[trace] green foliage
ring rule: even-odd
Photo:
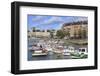
[[[62,39],[63,37],[64,39],[65,35],[63,31],[62,30],[58,30],[56,36]]]
[[[69,36],[68,37],[70,36],[70,32],[68,31],[63,31],[65,36]]]
[[[35,32],[36,28],[34,27],[32,27],[32,31]]]
[[[30,32],[30,30],[27,31]]]
[[[51,31],[50,32],[50,37],[53,38],[54,38],[54,34],[53,33],[55,32]]]

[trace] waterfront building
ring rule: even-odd
[[[66,31],[64,32],[69,32],[69,37],[71,38],[75,37],[78,38],[80,34],[82,34],[81,30],[82,31],[84,32],[82,33],[85,33],[87,38],[88,34],[87,36],[88,32],[88,22],[86,21],[78,21],[78,22],[64,23],[62,27],[62,30]]]
[[[50,31],[52,30],[40,30],[42,31],[38,30],[33,31],[29,32],[28,31],[28,36],[33,37],[50,37]],[[53,34],[55,37],[56,33],[56,30],[53,30]]]

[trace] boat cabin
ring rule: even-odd
[[[70,46],[71,47],[68,47],[69,52],[72,52],[70,53],[75,52],[75,48]]]
[[[88,50],[87,52],[87,48],[79,48],[79,53],[81,54],[82,53],[87,54]]]

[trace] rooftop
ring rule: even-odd
[[[75,22],[65,23],[63,24],[63,28],[65,26],[76,25],[84,24],[88,24],[88,21],[77,21],[79,22]]]

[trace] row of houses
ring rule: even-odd
[[[76,35],[76,37],[79,37],[79,33],[82,34],[82,33],[80,32],[84,30],[87,37],[88,35],[88,22],[86,21],[77,21],[79,22],[67,23],[63,24],[62,29],[63,30],[67,32],[69,32],[69,37],[72,38]],[[83,31],[83,33],[84,33],[84,32]]]

